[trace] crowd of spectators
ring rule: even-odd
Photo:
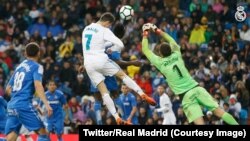
[[[224,109],[230,113],[242,124],[247,124],[247,120],[249,112],[250,72],[250,19],[249,17],[243,22],[237,22],[234,17],[238,2],[234,0],[176,0],[174,6],[171,1],[165,0],[34,0],[1,0],[0,7],[0,95],[4,95],[4,88],[10,76],[17,65],[25,59],[24,54],[24,47],[26,43],[33,41],[37,42],[40,46],[42,50],[42,54],[41,63],[44,67],[44,86],[48,80],[53,79],[58,83],[58,89],[62,90],[67,98],[68,103],[65,109],[65,127],[71,127],[69,132],[75,132],[78,124],[96,124],[95,116],[93,108],[93,104],[94,100],[89,91],[90,81],[86,73],[78,74],[78,68],[83,62],[81,38],[83,28],[93,22],[96,22],[102,13],[108,11],[114,14],[117,18],[116,22],[120,22],[118,12],[120,7],[127,4],[132,6],[135,12],[132,20],[126,23],[126,34],[123,40],[125,48],[122,52],[121,56],[123,60],[133,60],[137,59],[143,62],[142,67],[130,66],[123,69],[142,87],[146,94],[153,97],[158,101],[157,86],[163,85],[172,101],[177,120],[177,124],[188,124],[181,106],[180,98],[174,95],[168,87],[162,75],[150,64],[141,51],[141,28],[144,23],[150,22],[155,24],[164,31],[171,35],[180,45],[183,58],[190,73],[199,83],[202,86],[208,90]],[[161,124],[161,117],[156,113],[151,111],[156,107],[152,107],[142,102],[138,96],[137,101],[139,123],[148,125],[155,124]],[[213,116],[211,112],[204,109],[207,124],[223,124]],[[157,51],[158,45],[162,40],[152,33],[149,38],[152,49]],[[114,121],[104,107],[102,113],[103,124],[114,124]],[[250,14],[249,2],[243,0],[241,4],[248,15]]]

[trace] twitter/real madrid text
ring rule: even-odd
[[[246,131],[247,130],[243,129],[239,131],[232,131],[228,130],[228,131],[217,129],[207,131],[198,129],[192,130],[187,131],[179,129],[154,129],[150,130],[142,129],[137,129],[125,130],[119,129],[107,130],[109,131],[102,129],[94,129],[96,130],[83,129],[81,133],[80,132],[81,135],[90,137],[93,136],[138,136],[168,136],[172,138],[179,137],[206,137],[210,138],[217,137],[226,137],[224,136],[235,138],[245,138],[246,136]]]

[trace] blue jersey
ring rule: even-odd
[[[1,96],[0,97],[0,134],[5,132],[4,131],[4,130],[7,118],[7,111],[6,113],[7,104],[6,100]]]
[[[108,90],[111,91],[117,90],[118,88],[117,82],[115,76],[106,76],[104,82],[106,85]],[[114,61],[120,60],[120,53],[115,51],[110,54],[108,54],[109,59],[113,60]],[[98,92],[98,90],[92,83],[91,86],[90,91],[93,92]]]
[[[48,116],[48,120],[55,120],[53,121],[59,120],[63,120],[63,108],[62,108],[65,103],[66,105],[66,100],[63,94],[64,93],[59,90],[55,90],[54,93],[49,92],[51,91],[46,91],[46,93],[45,94],[48,101],[50,105],[53,110],[53,114],[49,117]]]
[[[7,104],[6,100],[1,96],[0,97],[0,122],[4,120],[6,120],[6,116],[7,112],[6,113]]]
[[[115,51],[110,54],[108,54],[109,59],[110,59],[114,61],[120,60],[120,53],[116,51]]]
[[[35,92],[34,80],[35,81],[42,81],[43,71],[43,67],[36,62],[32,60],[24,60],[15,70],[8,84],[9,85],[11,86],[11,99],[8,104],[8,108],[17,108],[31,106],[32,104],[32,99]]]
[[[132,110],[132,108],[137,106],[137,102],[135,96],[131,93],[127,93],[129,94],[124,95],[126,94],[121,94],[120,97],[122,104],[123,113],[123,117],[121,117],[125,120],[127,120],[128,116],[129,117]],[[131,122],[134,124],[138,124],[138,118],[136,112],[135,115],[133,117]]]

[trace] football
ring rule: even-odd
[[[133,17],[134,13],[134,11],[132,7],[128,5],[125,5],[121,7],[119,11],[120,18],[124,20],[129,20]]]

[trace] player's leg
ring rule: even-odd
[[[123,82],[125,84],[131,89],[135,91],[135,92],[141,96],[141,98],[151,105],[155,106],[156,104],[155,100],[146,95],[140,87],[128,76],[127,76],[115,62],[111,60],[108,60],[104,66],[102,71],[105,76],[114,76],[114,75],[121,79]]]
[[[169,124],[168,120],[165,116],[162,123],[162,125],[169,125]]]
[[[199,104],[196,98],[197,95],[195,91],[192,89],[193,90],[189,90],[183,97],[182,103],[183,109],[184,112],[187,118],[189,123],[193,122],[196,125],[204,125],[205,123],[203,117],[203,113]]]
[[[113,99],[116,106],[119,106],[121,101],[120,102],[119,93],[119,89],[116,78],[114,77],[116,76],[106,76],[104,82],[107,88],[110,92],[112,99]]]
[[[107,88],[110,92],[111,96],[114,101],[116,107],[117,107],[118,112],[122,117],[123,115],[122,104],[119,93],[119,89],[116,78],[114,77],[116,76],[106,76],[105,79],[104,83],[106,84]]]
[[[49,135],[45,128],[45,127],[43,123],[38,115],[37,111],[36,111],[32,105],[28,106],[30,107],[19,109],[19,119],[22,124],[30,131],[34,131],[38,134],[38,141],[50,141]]]
[[[34,131],[38,134],[40,134],[38,136],[38,140],[36,141],[50,141],[49,134],[43,126],[42,128],[41,128],[37,130]]]
[[[119,95],[119,91],[117,90],[111,90],[111,94],[114,101],[116,107],[117,107],[118,112],[122,117],[124,114],[123,109],[122,102]]]
[[[94,67],[90,66],[85,66],[87,73],[93,84],[97,87],[100,92],[101,93],[104,104],[106,105],[109,111],[113,116],[116,120],[118,124],[126,124],[126,122],[122,121],[117,112],[115,107],[114,103],[109,94],[109,92],[104,82],[104,78],[105,79],[103,75],[106,70],[105,67],[101,67],[97,69],[100,71],[102,72],[100,72],[96,71]],[[107,65],[105,64],[101,66],[103,66]]]
[[[101,112],[102,102],[102,98],[100,93],[98,92],[93,92],[94,97],[95,99],[94,108],[96,116],[96,121],[97,125],[102,125],[103,124],[102,121]]]
[[[17,137],[18,139],[18,134],[15,132],[13,131],[9,133],[6,137],[6,141],[16,141]]]
[[[26,141],[33,141],[33,140],[30,134],[26,135],[25,134]]]
[[[124,84],[126,84],[129,88],[133,90],[138,94],[142,97],[141,98],[151,105],[155,106],[156,104],[155,100],[152,98],[146,95],[140,87],[128,76],[120,69],[115,75],[122,80]]]
[[[16,109],[9,109],[7,110],[8,112],[8,116],[7,121],[5,126],[5,130],[6,140],[9,141],[16,141],[17,138],[22,125],[17,116],[18,113],[17,113]]]
[[[199,97],[198,95],[197,99],[201,105],[205,106],[207,107],[209,111],[213,111],[213,112],[216,116],[220,118],[228,124],[233,125],[238,125],[237,121],[229,114],[220,108],[217,102],[205,89],[201,87],[196,87],[198,88],[194,88],[197,92],[198,94],[199,92]]]
[[[222,109],[218,107],[219,108],[217,108],[211,112],[215,113],[213,114],[220,118],[225,122],[230,125],[238,125],[238,123],[233,117],[233,116],[226,112]]]
[[[19,132],[20,135],[24,135],[27,141],[33,141],[33,140],[30,135],[30,131],[23,126],[22,126],[20,130],[20,134]],[[18,136],[17,141],[21,141],[21,136]]]
[[[90,90],[91,94],[93,95],[95,100],[94,105],[94,109],[96,117],[96,121],[97,125],[101,125],[103,124],[102,121],[101,112],[102,102],[102,98],[100,93],[96,87],[92,84],[91,83]]]
[[[54,123],[55,131],[55,132],[58,138],[58,141],[64,141],[62,140],[63,128],[64,128],[63,124],[63,120],[58,120]]]
[[[46,131],[47,129],[49,136],[53,131],[53,121],[52,121],[48,119],[47,118],[46,122],[45,126],[46,124]]]
[[[175,113],[170,113],[169,115],[170,125],[176,125],[176,118],[174,114]]]
[[[101,81],[97,86],[101,94],[102,94],[102,98],[104,103],[107,107],[109,111],[113,116],[116,120],[118,125],[119,124],[124,124],[121,122],[123,122],[119,116],[118,112],[116,110],[114,103],[109,94],[105,84],[104,85],[104,81]]]

